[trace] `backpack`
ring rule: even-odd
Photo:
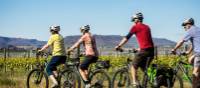
[[[157,82],[155,83],[154,83],[156,87],[163,86],[167,87],[168,86],[168,82],[167,79],[169,79],[170,87],[172,87],[174,83],[173,80],[174,72],[173,68],[167,67],[159,67],[161,68],[157,68],[156,76],[154,82]]]

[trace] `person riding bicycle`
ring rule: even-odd
[[[47,66],[46,70],[48,75],[52,81],[53,82],[52,87],[53,88],[57,88],[59,86],[57,81],[56,79],[58,75],[57,70],[57,68],[56,67],[61,64],[64,64],[66,60],[66,55],[64,43],[64,39],[60,33],[59,35],[60,27],[61,26],[51,26],[50,29],[51,35],[47,43],[48,44],[46,44],[38,51],[40,52],[44,51],[46,49],[51,46],[52,48],[52,57],[48,65]]]
[[[137,71],[138,67],[141,67],[144,72],[146,66],[147,60],[147,56],[150,60],[148,61],[152,61],[152,60],[154,57],[154,46],[152,38],[151,33],[150,27],[147,25],[143,24],[143,14],[141,13],[137,13],[133,15],[131,21],[135,23],[132,27],[130,31],[121,41],[115,48],[115,49],[119,49],[130,39],[133,34],[135,34],[138,42],[139,43],[139,47],[138,52],[133,60],[133,66],[131,68],[132,77],[133,81],[132,85],[135,86],[140,86],[139,82],[137,78]]]
[[[91,63],[95,63],[97,61],[98,57],[98,53],[96,45],[96,43],[95,39],[89,31],[90,30],[90,26],[88,25],[84,26],[83,25],[80,29],[81,33],[83,33],[83,34],[77,42],[71,47],[66,51],[70,52],[72,51],[76,48],[82,43],[83,43],[85,50],[85,58],[83,62],[81,63],[80,68],[79,70],[84,81],[86,85],[84,86],[87,88],[91,87],[90,86],[90,81],[88,79],[88,68]]]
[[[185,54],[189,54],[193,51],[192,50],[194,51],[194,55],[189,58],[190,59],[189,61],[191,62],[191,59],[194,58],[193,67],[194,65],[193,72],[193,88],[200,88],[200,86],[196,86],[196,84],[200,84],[199,83],[198,79],[200,79],[200,28],[195,26],[195,23],[193,18],[188,18],[190,19],[186,19],[182,24],[183,28],[184,26],[185,31],[187,31],[186,35],[178,42],[174,48],[174,49],[171,50],[172,53],[175,53],[178,48],[182,46],[184,42],[191,41],[192,45],[191,49]]]

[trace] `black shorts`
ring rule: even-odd
[[[136,67],[141,67],[142,71],[143,69],[144,71],[147,64],[148,59],[149,57],[149,63],[153,60],[154,56],[154,48],[146,48],[148,49],[144,49],[140,51],[137,53],[136,54],[134,58],[133,59],[133,65]]]
[[[80,68],[83,70],[88,70],[89,65],[92,63],[93,63],[97,62],[98,58],[99,57],[93,56],[85,56],[85,58],[83,62],[81,63]]]

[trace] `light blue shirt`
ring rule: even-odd
[[[185,35],[183,40],[184,40],[185,43],[187,41],[190,40],[194,48],[194,52],[196,53],[200,53],[200,28],[196,27],[197,26],[193,26],[187,31],[186,35]]]

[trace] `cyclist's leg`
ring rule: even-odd
[[[53,56],[46,69],[48,75],[52,81],[53,82],[53,86],[59,85],[58,84],[58,83],[55,77],[57,74],[57,71],[56,73],[57,69],[56,66],[57,66],[62,63],[65,63],[62,61],[65,61],[66,57],[64,56]],[[56,74],[54,74],[55,72]]]
[[[140,65],[141,68],[143,72],[148,68],[151,62],[154,58],[154,48],[150,48],[146,50],[144,50],[144,55],[142,56],[144,56],[142,61]]]
[[[88,76],[88,68],[90,64],[96,62],[97,61],[97,57],[93,56],[85,56],[85,60],[84,60],[82,64],[81,62],[80,69],[79,70],[82,77],[85,82],[85,83],[89,83]]]
[[[58,61],[57,56],[53,56],[51,60],[48,64],[46,70],[48,75],[51,80],[52,80],[53,84],[52,86],[54,86],[58,85],[58,83],[54,76],[53,71],[56,71],[56,69],[55,65],[57,62]]]
[[[195,56],[194,60],[194,64],[193,75],[193,88],[199,88],[200,86],[199,84],[200,80],[200,57],[198,56],[199,57]]]
[[[191,64],[195,63],[194,62],[195,55],[193,55],[189,57],[188,62]]]
[[[145,56],[144,52],[139,52],[139,54],[138,52],[133,60],[133,66],[131,68],[131,73],[133,81],[132,85],[133,84],[136,85],[134,84],[139,85],[139,82],[137,76],[137,72],[138,68],[142,62],[144,57],[145,57],[144,54]]]

